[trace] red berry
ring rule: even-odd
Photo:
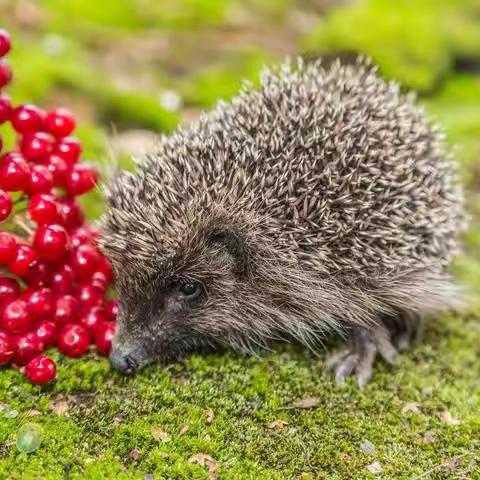
[[[36,164],[31,167],[30,179],[29,184],[27,191],[29,195],[33,195],[43,193],[48,193],[52,190],[53,186],[53,176],[48,167],[44,165]]]
[[[80,285],[76,293],[79,300],[84,311],[88,310],[95,306],[101,305],[103,301],[103,293],[97,288],[90,284]]]
[[[56,341],[57,333],[57,327],[54,321],[48,320],[42,320],[36,327],[34,331],[35,335],[44,346],[46,348],[54,346]]]
[[[25,299],[27,303],[28,310],[31,316],[35,319],[40,319],[44,318],[49,317],[53,314],[54,302],[53,294],[51,290],[47,288],[40,288],[42,289],[32,291],[27,295]]]
[[[109,321],[116,321],[118,315],[119,309],[119,303],[117,299],[112,299],[107,302],[105,306],[105,312]]]
[[[0,190],[0,221],[2,221],[6,219],[10,214],[13,208],[13,202],[9,194],[3,190]]]
[[[108,356],[110,352],[111,348],[112,340],[114,336],[116,331],[116,327],[115,323],[111,322],[104,322],[98,326],[95,333],[95,342],[98,353],[102,355]]]
[[[23,333],[29,330],[32,324],[32,319],[27,307],[27,303],[22,299],[16,299],[6,305],[1,316],[1,325],[3,329],[12,334],[16,334]]]
[[[56,271],[55,271],[51,279],[51,287],[53,291],[57,293],[64,294],[71,292],[73,286],[74,278],[74,273],[72,268],[68,265],[63,265]]]
[[[98,174],[96,169],[94,166],[87,164],[75,164],[67,174],[66,183],[66,190],[69,195],[75,196],[79,196],[93,189],[97,183],[98,179]]]
[[[43,159],[46,159],[51,152],[53,143],[50,135],[46,133],[42,132],[36,132],[34,133],[28,133],[24,135],[22,139],[20,144],[20,148],[23,154],[28,160],[33,161],[39,161]]]
[[[107,258],[102,254],[100,254],[100,260],[97,266],[97,271],[102,272],[105,276],[107,283],[111,283],[113,280],[113,272],[111,264]]]
[[[64,326],[58,337],[57,344],[59,351],[66,355],[73,357],[79,357],[86,353],[89,348],[90,342],[90,336],[87,329],[83,326],[78,324],[70,324]]]
[[[101,256],[94,246],[86,244],[81,245],[72,252],[70,263],[75,273],[79,279],[85,280],[91,277],[95,271]]]
[[[103,272],[99,271],[96,271],[92,276],[90,280],[91,284],[96,288],[104,294],[108,287],[108,281],[106,276]]]
[[[0,331],[0,366],[8,364],[12,359],[14,355],[14,347],[13,338],[5,332]]]
[[[16,191],[25,190],[28,186],[30,178],[30,168],[27,162],[20,153],[14,153],[3,156],[0,162],[0,187],[7,191]]]
[[[80,227],[84,221],[84,215],[82,210],[79,205],[74,199],[67,197],[61,200],[60,208],[60,212],[63,219],[62,223],[68,231],[69,230]]]
[[[76,321],[79,315],[80,304],[78,299],[70,295],[63,295],[56,300],[54,314],[53,318],[57,323],[62,324],[72,323]]]
[[[19,365],[24,365],[28,363],[31,359],[41,354],[43,349],[43,345],[33,332],[22,335],[18,335],[14,337],[14,344],[15,352],[13,362]]]
[[[51,281],[52,274],[52,270],[50,264],[43,260],[39,259],[32,265],[27,274],[26,278],[30,286],[36,288],[40,288],[49,285]]]
[[[79,141],[76,137],[66,137],[61,139],[55,144],[54,149],[54,153],[70,164],[77,162],[82,151],[81,145]]]
[[[65,186],[68,169],[67,163],[63,159],[56,155],[51,155],[46,165],[49,171],[52,173],[54,186],[61,187]]]
[[[7,277],[0,277],[0,308],[14,300],[19,296],[21,291],[19,283],[13,278]]]
[[[0,93],[0,125],[10,120],[12,113],[12,107],[10,99],[6,94],[2,93]]]
[[[12,78],[12,71],[10,65],[4,60],[0,59],[0,88],[2,88],[10,83],[10,82]]]
[[[11,48],[11,42],[9,33],[5,30],[4,29],[0,29],[0,57],[7,55]]]
[[[17,247],[17,243],[15,239],[11,233],[3,231],[0,231],[0,264],[7,264],[14,259],[16,253]]]
[[[88,227],[83,226],[85,227],[81,227],[70,233],[70,240],[72,249],[75,249],[84,244],[94,245],[94,239],[91,232]]]
[[[50,382],[55,379],[56,375],[56,365],[54,361],[47,356],[43,355],[39,355],[28,362],[25,368],[25,375],[28,380],[33,384],[42,385]]]
[[[28,204],[28,211],[33,221],[40,225],[55,223],[59,220],[60,205],[56,196],[52,194],[36,194],[31,197]]]
[[[51,225],[43,225],[39,227],[34,236],[33,244],[40,256],[54,262],[58,262],[62,260],[66,254],[68,249],[68,239],[66,231],[62,226],[55,224]]]
[[[11,122],[14,129],[19,133],[23,134],[31,132],[33,133],[42,129],[44,124],[45,114],[42,110],[35,106],[30,104],[21,104],[12,111]]]
[[[81,317],[80,322],[93,336],[98,326],[107,320],[103,307],[97,306],[88,311],[85,315]]]
[[[64,108],[59,108],[47,114],[46,121],[47,128],[50,133],[58,138],[69,136],[75,128],[75,121],[74,117],[70,111]]]
[[[8,263],[8,269],[14,274],[18,276],[22,277],[27,275],[30,269],[38,259],[38,253],[29,246],[25,245],[16,246],[17,248],[15,256],[13,260]]]

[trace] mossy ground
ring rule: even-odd
[[[261,65],[300,51],[311,55],[362,52],[373,56],[386,76],[399,78],[403,85],[421,90],[421,101],[440,123],[444,124],[461,163],[473,225],[466,236],[467,254],[457,262],[458,275],[472,292],[472,303],[465,313],[440,317],[428,327],[423,342],[401,357],[393,370],[380,363],[371,384],[361,393],[351,380],[338,387],[324,371],[324,356],[314,358],[297,346],[280,346],[263,358],[240,358],[231,354],[192,357],[166,369],[152,367],[133,378],[123,378],[110,370],[106,361],[93,355],[79,361],[56,357],[59,366],[58,381],[44,388],[29,385],[13,369],[0,371],[0,479],[114,479],[152,478],[299,479],[480,479],[480,29],[480,12],[476,0],[422,0],[343,2],[344,7],[326,7],[327,2],[259,1],[184,0],[173,2],[118,0],[44,0],[5,0],[0,5],[0,22],[14,34],[15,49],[11,57],[17,78],[10,91],[16,101],[32,100],[47,106],[64,104],[74,109],[81,119],[79,131],[87,156],[101,164],[108,163],[108,146],[133,129],[168,131],[220,98],[229,98],[239,86],[241,78],[254,79]],[[16,432],[26,421],[41,424],[46,434],[40,449],[28,456],[15,450]],[[161,95],[174,89],[184,101],[179,111],[165,106]],[[93,194],[85,202],[93,219],[102,210],[100,196]],[[315,408],[300,409],[295,402],[313,396]],[[367,440],[376,447],[372,454],[360,446]]]

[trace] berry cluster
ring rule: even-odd
[[[17,147],[9,152],[2,152],[3,142],[0,135],[0,221],[8,221],[12,228],[0,232],[0,365],[10,365],[20,368],[31,383],[44,384],[56,377],[56,364],[42,352],[55,345],[64,355],[79,357],[86,353],[93,342],[101,355],[109,355],[118,307],[116,300],[107,300],[106,295],[113,278],[110,264],[95,246],[96,232],[85,224],[84,213],[75,198],[95,188],[99,175],[94,167],[79,160],[82,150],[80,142],[72,134],[75,128],[75,119],[67,109],[57,109],[47,113],[34,105],[24,104],[14,107],[9,98],[2,90],[12,79],[11,69],[4,57],[10,50],[10,37],[6,31],[0,29],[0,125],[9,123],[18,135]]]

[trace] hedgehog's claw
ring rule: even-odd
[[[350,340],[344,345],[334,352],[328,357],[326,366],[328,370],[334,371],[336,383],[342,383],[346,377],[354,374],[361,389],[370,381],[373,373],[373,365],[377,356],[382,357],[388,364],[393,364],[398,353],[397,349],[392,345],[387,330],[382,328],[378,328],[374,331],[370,331],[363,329],[355,329],[352,333]]]

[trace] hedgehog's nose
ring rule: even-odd
[[[123,354],[122,352],[118,350],[112,349],[112,350],[109,356],[109,361],[113,369],[114,369],[120,372],[128,375],[134,373],[135,369],[133,359],[128,355]]]

